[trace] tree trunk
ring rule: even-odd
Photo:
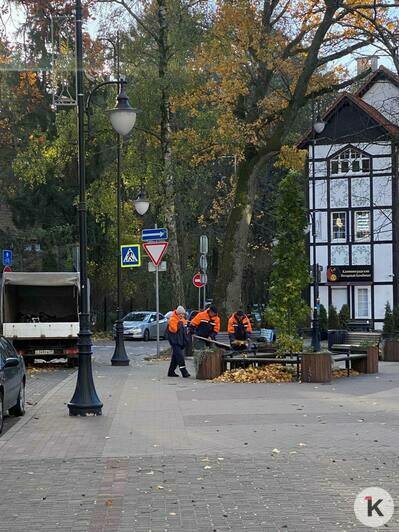
[[[219,313],[224,321],[231,314],[242,307],[242,286],[243,272],[246,264],[249,232],[253,211],[253,206],[255,198],[257,177],[259,170],[271,155],[256,155],[240,164],[238,169],[234,205],[228,220],[222,253],[218,266],[218,272],[215,290],[215,300]]]
[[[177,237],[176,211],[175,208],[175,194],[172,167],[171,126],[170,111],[168,69],[169,54],[168,35],[169,30],[167,16],[166,0],[158,0],[159,42],[158,40],[159,54],[159,74],[161,89],[161,97],[160,106],[161,116],[160,129],[162,160],[165,188],[165,200],[163,204],[163,214],[166,226],[169,232],[169,245],[167,257],[171,267],[171,271],[173,290],[173,301],[170,303],[175,306],[178,304],[185,305],[183,284],[182,280],[179,249]]]

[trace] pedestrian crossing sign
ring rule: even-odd
[[[140,244],[132,244],[128,245],[121,245],[121,252],[120,256],[121,258],[121,268],[137,267],[141,267],[141,263]]]

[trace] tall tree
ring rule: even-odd
[[[218,269],[217,300],[220,307],[228,313],[241,306],[243,270],[246,262],[249,231],[252,218],[258,179],[261,171],[276,154],[288,137],[300,110],[310,99],[348,86],[354,81],[346,76],[343,68],[328,66],[370,43],[370,38],[362,36],[361,27],[357,31],[342,26],[342,21],[356,18],[342,1],[330,0],[319,2],[307,1],[298,3],[293,1],[267,0],[261,3],[244,0],[217,3],[212,26],[191,67],[198,75],[198,88],[183,99],[179,104],[193,110],[193,114],[207,113],[208,127],[186,129],[187,139],[194,138],[198,156],[204,158],[236,153],[240,161],[235,186],[235,195],[225,233],[223,250]]]
[[[274,268],[271,275],[270,284],[270,297],[267,315],[271,323],[279,329],[279,334],[291,337],[296,337],[299,323],[306,320],[309,315],[310,310],[303,298],[303,293],[309,283],[309,275],[305,239],[305,229],[308,223],[304,197],[304,189],[301,177],[297,172],[292,171],[282,179],[278,188],[275,210],[276,236],[277,241],[273,249]]]
[[[173,123],[171,107],[171,96],[173,92],[173,76],[176,65],[179,61],[178,57],[188,40],[190,49],[192,44],[179,28],[187,32],[187,19],[194,17],[190,12],[190,4],[179,0],[155,0],[149,4],[141,3],[138,10],[136,3],[128,0],[100,0],[100,2],[120,6],[130,17],[130,31],[135,40],[147,40],[147,45],[144,56],[147,63],[156,61],[158,72],[158,83],[154,87],[158,92],[158,103],[159,113],[156,126],[152,133],[159,142],[159,167],[164,194],[163,200],[160,204],[160,214],[169,231],[169,243],[168,260],[171,266],[172,282],[173,287],[172,304],[184,303],[185,299],[176,216],[176,181],[174,173],[172,138]],[[191,33],[191,40],[197,32]]]

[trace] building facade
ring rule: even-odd
[[[319,286],[319,300],[327,308],[333,304],[339,311],[343,304],[349,304],[351,320],[362,322],[368,321],[376,329],[382,329],[386,302],[392,306],[398,304],[399,259],[398,178],[399,144],[399,77],[385,68],[380,66],[355,94],[342,93],[323,117],[324,129],[320,134],[310,130],[298,146],[309,151],[309,177],[308,204],[314,229],[309,242],[309,253],[311,269],[314,261],[322,267]],[[310,302],[314,300],[314,287],[310,286]]]

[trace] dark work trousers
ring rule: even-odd
[[[183,351],[183,348],[176,344],[174,344],[170,347],[172,347],[172,356],[170,365],[169,369],[169,373],[171,373],[175,371],[177,367],[185,367],[185,363]]]

